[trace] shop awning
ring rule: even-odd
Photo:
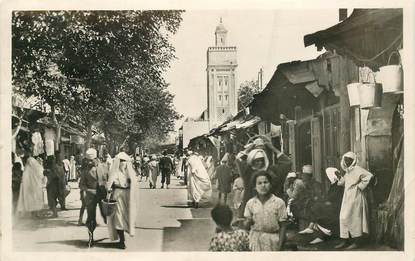
[[[296,61],[290,63],[282,64],[279,68],[284,75],[292,84],[296,84],[314,81],[316,78],[314,74],[310,69],[307,62]]]
[[[242,122],[236,126],[236,129],[244,129],[252,127],[261,121],[261,118],[257,116],[254,116],[252,119]]]
[[[242,119],[235,119],[237,120],[233,120],[225,125],[224,127],[220,129],[220,132],[224,132],[237,128],[238,124],[240,124],[245,121]]]
[[[62,125],[61,129],[66,132],[70,135],[77,135],[81,137],[85,137],[85,134],[80,131],[74,127],[73,127],[68,124],[63,124],[63,127]],[[45,126],[54,128],[55,125],[50,117],[45,117],[43,118],[38,120],[38,123],[45,125]],[[69,137],[68,140],[69,142]]]
[[[403,31],[403,12],[402,8],[391,9],[389,8],[381,9],[354,9],[353,13],[344,21],[326,29],[310,34],[304,36],[304,46],[315,45],[319,51],[324,47],[326,50],[335,51],[339,54],[347,56],[354,60],[356,64],[361,66],[366,65],[376,70],[380,66],[387,64],[390,53],[402,47]]]
[[[278,65],[277,69],[269,82],[262,92],[254,96],[254,101],[249,105],[252,109],[252,114],[258,116],[262,119],[277,125],[280,125],[280,115],[292,111],[295,106],[299,105],[304,108],[310,107],[315,109],[317,99],[306,86],[311,86],[314,93],[317,93],[313,84],[315,82],[316,78],[313,73],[309,68],[309,61],[295,61]]]

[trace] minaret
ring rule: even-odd
[[[220,24],[216,27],[215,34],[215,46],[218,47],[222,47],[226,46],[226,42],[227,32],[228,32],[224,26],[222,22],[222,18],[220,18]]]
[[[218,126],[230,117],[235,116],[237,112],[237,94],[236,90],[237,82],[236,72],[237,64],[237,50],[235,46],[227,46],[227,31],[222,22],[222,18],[220,18],[220,22],[215,31],[215,47],[209,47],[207,51],[207,90],[209,126],[210,129]]]

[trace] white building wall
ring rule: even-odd
[[[186,148],[189,144],[190,140],[196,137],[201,135],[206,134],[209,132],[209,121],[194,121],[190,120],[183,123],[183,148]]]

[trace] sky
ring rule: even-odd
[[[180,127],[183,120],[187,117],[195,117],[199,115],[207,108],[206,57],[207,48],[214,45],[214,32],[221,16],[224,25],[228,32],[227,45],[237,47],[237,86],[247,80],[256,80],[259,70],[263,67],[263,87],[267,84],[278,64],[298,60],[306,60],[315,58],[322,52],[318,52],[315,46],[304,47],[303,39],[304,35],[328,28],[338,22],[338,9],[286,9],[264,10],[224,10],[193,10],[187,11],[182,15],[183,20],[177,33],[170,40],[176,50],[176,59],[171,62],[171,66],[164,76],[169,85],[169,91],[175,95],[174,102],[176,110],[185,117],[176,123],[176,129]],[[348,16],[353,11],[349,10]]]

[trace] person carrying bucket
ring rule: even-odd
[[[83,172],[79,183],[80,189],[84,199],[87,211],[87,218],[86,225],[88,229],[89,240],[88,241],[88,247],[92,247],[94,243],[93,234],[95,229],[97,225],[96,218],[96,208],[98,204],[105,222],[106,218],[102,212],[102,205],[101,200],[106,196],[105,185],[107,180],[106,173],[98,169],[97,158],[97,150],[91,148],[86,151],[86,157]]]

